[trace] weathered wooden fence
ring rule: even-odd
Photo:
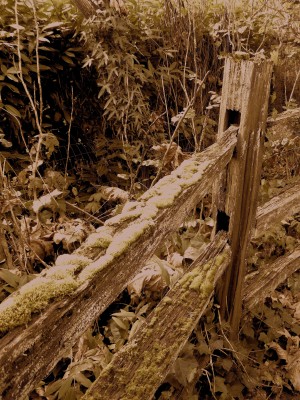
[[[137,201],[127,203],[120,215],[110,219],[71,255],[60,256],[54,266],[10,296],[0,306],[0,391],[2,400],[24,399],[64,356],[94,321],[118,296],[169,234],[177,230],[185,220],[189,213],[213,187],[216,222],[216,228],[212,241],[184,275],[166,295],[129,342],[113,358],[84,396],[84,400],[101,399],[145,400],[152,398],[157,388],[164,379],[208,304],[216,286],[223,316],[231,321],[233,336],[237,333],[243,304],[249,308],[265,298],[287,276],[299,268],[300,248],[258,272],[261,284],[257,285],[257,280],[247,280],[244,289],[247,248],[256,222],[256,229],[261,230],[300,209],[300,186],[292,188],[257,210],[257,196],[259,185],[263,142],[267,111],[271,66],[269,62],[236,61],[228,58],[225,67],[218,139],[215,144],[184,162],[170,175],[163,178]]]

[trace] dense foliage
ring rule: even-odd
[[[295,108],[300,100],[299,45],[299,2],[290,0],[247,1],[177,0],[106,0],[94,2],[97,12],[87,20],[72,3],[59,0],[1,0],[0,5],[0,167],[0,301],[12,293],[42,270],[51,266],[59,254],[73,251],[109,216],[118,212],[128,198],[137,198],[160,177],[170,172],[194,151],[200,151],[215,141],[221,86],[223,59],[228,53],[237,58],[256,59],[271,58],[275,65],[270,108],[273,116],[285,109]],[[101,332],[92,329],[84,336],[73,360],[65,359],[30,398],[78,399],[115,352],[125,343],[144,316],[150,312],[168,286],[181,272],[182,263],[195,258],[202,244],[208,241],[213,223],[208,197],[181,229],[151,263],[147,273],[136,278],[122,299],[128,303],[125,307],[114,305],[101,320]],[[241,357],[230,348],[221,354],[226,336],[214,323],[214,316],[209,312],[182,356],[187,373],[183,374],[180,360],[170,381],[174,385],[161,393],[161,398],[166,398],[179,385],[186,386],[192,382],[197,368],[194,353],[209,355],[214,362],[216,375],[213,384],[214,369],[208,370],[205,379],[197,382],[193,395],[212,393],[218,398],[226,399],[254,392],[261,382],[253,384],[249,376],[254,364],[245,365],[253,349]],[[294,346],[294,336],[298,335],[290,321],[284,340],[275,328],[265,321],[260,326],[257,318],[245,323],[243,334],[254,348],[272,341],[267,357],[257,359],[268,387],[266,393],[276,396],[276,391],[299,389],[299,383],[279,372],[273,361],[271,351],[279,352],[278,337]],[[299,173],[297,138],[289,139],[289,164],[281,154],[281,139],[277,144],[269,138],[261,196],[264,201]],[[253,246],[251,261],[254,265],[260,259],[290,250],[299,239],[299,215]],[[283,286],[291,303],[295,301],[297,281],[293,279]],[[274,299],[267,312],[278,315],[286,305],[279,299]],[[273,367],[270,378],[262,368],[269,356]],[[276,166],[268,149],[278,147]],[[228,375],[237,374],[233,384],[235,391],[231,393]],[[237,365],[241,360],[245,370],[243,374],[236,373]],[[294,238],[287,243],[285,229],[289,229],[288,236]],[[272,376],[279,378],[272,384]]]

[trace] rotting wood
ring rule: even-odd
[[[291,275],[295,272],[300,269],[300,247],[298,245],[292,253],[282,256],[275,261],[267,264],[260,267],[259,271],[248,276],[245,283],[244,294],[244,300],[245,312],[249,311],[252,308],[267,297],[271,295],[277,287],[287,279]]]
[[[279,258],[274,262],[264,265],[256,272],[247,276],[243,294],[243,302],[244,306],[243,313],[245,315],[260,303],[264,301],[266,297],[271,296],[275,289],[296,271],[300,269],[300,245],[291,253]],[[203,372],[209,364],[210,360],[210,356],[204,355],[201,360],[194,377],[193,382],[186,387],[181,386],[176,389],[175,394],[172,395],[172,400],[186,400],[192,397],[194,386],[201,376]]]
[[[166,376],[189,337],[205,309],[213,293],[215,281],[222,273],[229,263],[230,255],[230,249],[227,244],[226,235],[220,232],[212,243],[208,245],[201,256],[191,265],[191,271],[187,272],[175,285],[150,315],[128,344],[121,349],[114,357],[112,361],[96,380],[83,398],[83,400],[142,400],[152,399],[156,390]]]
[[[297,183],[285,190],[280,194],[274,197],[263,205],[257,209],[256,222],[256,232],[262,232],[272,225],[279,222],[284,219],[300,211],[300,183]]]
[[[270,62],[241,61],[228,58],[225,63],[224,76],[220,114],[218,137],[221,140],[222,134],[231,124],[239,126],[238,140],[235,155],[215,186],[215,212],[217,223],[215,230],[228,228],[232,254],[231,264],[225,274],[224,278],[217,291],[217,298],[220,305],[221,316],[229,321],[231,326],[231,338],[237,338],[242,309],[242,288],[245,276],[246,256],[255,219],[261,171],[264,134],[266,122],[270,82],[272,67]]]
[[[41,315],[35,315],[25,328],[21,326],[6,334],[0,341],[0,392],[2,400],[25,399],[27,394],[50,372],[59,360],[63,357],[98,316],[113,302],[143,265],[154,253],[158,246],[163,243],[168,234],[176,230],[186,218],[190,211],[210,189],[214,181],[230,160],[236,143],[236,128],[230,128],[219,143],[213,145],[195,157],[198,165],[195,182],[191,173],[191,184],[184,189],[169,206],[157,210],[157,214],[145,232],[134,240],[127,249],[108,263],[105,268],[81,285],[73,295],[51,304]],[[156,187],[161,181],[144,195],[144,199],[156,195]],[[172,173],[171,178],[179,178],[176,174],[184,170],[180,167]],[[102,257],[91,265],[96,268],[101,262]],[[138,226],[140,220],[138,216],[134,222]],[[120,225],[124,226],[121,213]],[[164,177],[164,182],[169,181]],[[185,165],[189,164],[189,159]]]
[[[267,129],[271,132],[271,136],[272,140],[281,140],[284,138],[289,138],[294,137],[299,134],[300,130],[300,108],[288,110],[276,116],[276,118],[268,118],[267,123]]]

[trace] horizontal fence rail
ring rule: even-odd
[[[293,252],[280,257],[273,262],[267,264],[260,267],[259,271],[251,274],[247,277],[245,284],[243,301],[244,299],[245,312],[258,304],[273,293],[275,289],[291,275],[295,272],[300,269],[300,246],[297,246]]]
[[[214,290],[214,286],[217,279],[228,265],[230,258],[230,249],[227,243],[227,235],[221,233],[216,236],[215,240],[208,245],[204,251],[191,266],[191,270],[184,275],[166,295],[140,328],[127,345],[122,348],[114,357],[111,363],[102,372],[82,400],[117,400],[121,399],[140,400],[152,400],[158,386],[162,383],[189,337],[198,321],[205,310]]]
[[[286,189],[280,194],[274,197],[262,206],[257,208],[256,221],[256,233],[262,232],[268,228],[271,225],[275,224],[288,217],[300,211],[300,182],[293,184],[293,186]]]
[[[227,60],[225,67],[226,74],[217,142],[202,152],[185,161],[169,175],[161,179],[137,201],[126,203],[120,214],[108,220],[72,254],[58,257],[56,264],[0,303],[0,400],[24,399],[70,350],[86,330],[118,296],[170,234],[179,228],[192,210],[214,185],[216,211],[216,230],[214,239],[162,300],[130,340],[113,358],[112,362],[104,369],[83,398],[85,400],[121,400],[152,399],[156,389],[163,381],[205,309],[218,282],[217,296],[225,299],[221,306],[221,312],[231,299],[234,330],[238,329],[242,300],[235,311],[234,303],[242,298],[245,308],[251,308],[270,294],[283,281],[300,267],[300,248],[263,267],[255,274],[248,276],[242,292],[248,245],[256,212],[256,234],[300,210],[300,183],[295,184],[257,209],[256,204],[260,178],[264,126],[266,117],[269,80],[271,72],[270,62],[255,65],[251,62]],[[274,130],[280,125],[271,121]]]
[[[216,178],[231,159],[236,143],[237,127],[230,127],[221,140],[193,158],[184,162],[169,176],[162,179],[142,196],[139,202],[128,204],[120,215],[107,221],[105,227],[99,228],[98,232],[91,235],[87,241],[74,255],[59,258],[57,264],[38,279],[26,285],[0,305],[0,329],[4,331],[22,322],[28,322],[28,327],[17,327],[0,339],[0,391],[3,400],[22,399],[47,375],[56,364],[76,342],[97,317],[112,303],[170,233],[178,229],[190,211],[209,191]],[[49,302],[53,302],[39,315],[19,316],[22,302],[30,307],[28,298],[36,301],[33,311],[37,312]],[[54,302],[54,294],[63,295],[60,289],[64,284],[69,291],[69,296]],[[91,254],[97,258],[94,262],[88,258]],[[53,291],[49,293],[45,290],[48,284]],[[75,287],[75,291],[71,292],[70,288]],[[38,287],[37,296],[34,289]],[[114,233],[113,237],[107,232]]]

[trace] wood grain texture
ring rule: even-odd
[[[215,185],[215,213],[223,212],[229,217],[229,241],[232,251],[232,260],[222,283],[218,288],[217,295],[222,317],[230,321],[232,337],[237,337],[242,310],[242,289],[245,277],[245,263],[250,239],[255,222],[258,194],[260,183],[264,134],[266,123],[272,64],[268,62],[241,61],[228,58],[225,63],[218,137],[222,138],[222,134],[231,122],[231,116],[239,116],[239,129],[237,146],[235,155],[222,175],[217,188]]]
[[[300,269],[300,245],[291,253],[283,256],[271,263],[262,266],[258,272],[250,275],[246,280],[244,291],[244,302],[245,312],[261,302],[267,297],[271,295],[277,287],[296,271]]]
[[[192,332],[199,319],[205,310],[212,294],[214,285],[202,296],[198,289],[196,290],[187,285],[189,276],[197,278],[203,270],[203,280],[214,281],[216,277],[210,276],[211,268],[206,271],[202,269],[209,260],[213,261],[221,253],[223,262],[220,266],[223,271],[229,263],[230,247],[226,244],[227,240],[226,234],[218,234],[213,242],[209,244],[201,256],[191,265],[191,271],[185,274],[167,294],[167,295],[150,315],[128,344],[117,353],[107,368],[103,371],[83,398],[83,400],[120,400],[151,400],[160,384],[162,383]]]
[[[284,190],[280,195],[274,196],[271,200],[267,202],[262,206],[257,208],[256,221],[256,233],[262,232],[272,225],[278,223],[282,220],[300,211],[300,183],[298,182],[292,186]]]
[[[70,296],[54,302],[40,315],[36,315],[28,325],[19,327],[8,333],[0,340],[0,392],[3,400],[17,399],[21,400],[26,399],[26,395],[50,372],[59,360],[67,354],[69,350],[92,323],[116,298],[123,291],[127,284],[138,272],[159,246],[163,244],[167,236],[179,228],[186,218],[191,210],[209,191],[214,181],[230,160],[236,144],[236,128],[230,128],[219,143],[214,144],[203,152],[195,156],[199,166],[200,175],[195,183],[182,191],[172,204],[168,207],[159,209],[152,225],[130,245],[126,252],[115,259],[89,281],[85,282],[77,291]]]

